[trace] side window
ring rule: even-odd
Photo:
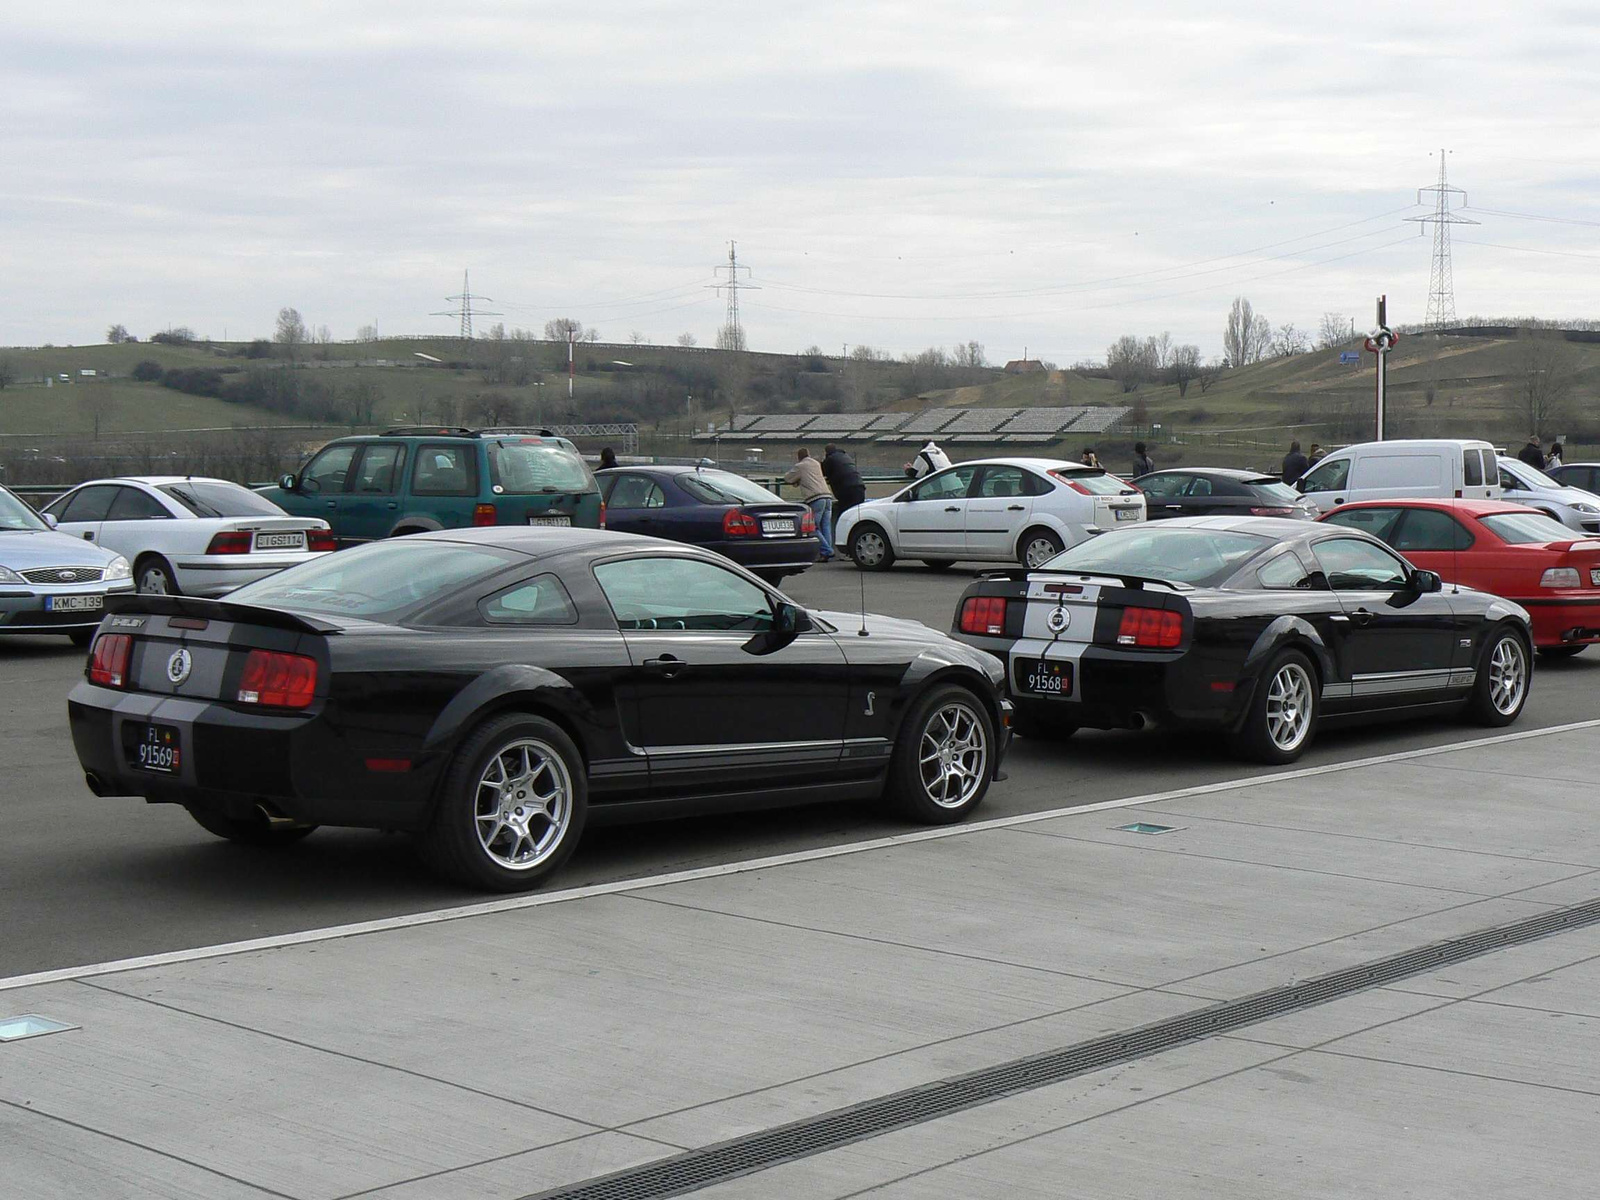
[[[1280,555],[1258,569],[1257,577],[1262,587],[1269,590],[1320,590],[1324,584],[1319,576],[1307,570],[1296,554],[1291,551]]]
[[[1026,470],[1022,472],[1024,488],[1023,495],[1036,496],[1049,494],[1055,490],[1050,483],[1031,472]]]
[[[632,474],[621,476],[616,480],[607,507],[624,510],[664,507],[664,497],[661,489],[647,476]]]
[[[1404,510],[1397,507],[1341,509],[1326,517],[1326,523],[1359,530],[1393,545],[1391,536]]]
[[[1214,490],[1213,482],[1210,478],[1203,476],[1195,476],[1186,492],[1187,497],[1200,498],[1210,497]]]
[[[133,520],[168,519],[172,516],[157,499],[136,488],[123,486],[115,489],[117,494],[110,507],[106,519],[114,521]]]
[[[1497,458],[1493,451],[1481,451],[1483,459],[1483,472],[1485,480],[1491,482],[1495,479],[1497,471]]]
[[[118,487],[99,485],[84,488],[75,493],[67,502],[64,509],[54,514],[60,522],[97,522],[105,519]]]
[[[1024,472],[1020,467],[1006,465],[986,466],[979,480],[976,495],[984,497],[1017,497],[1029,494],[1025,489]]]
[[[403,444],[395,443],[367,445],[360,461],[351,490],[356,493],[392,494],[396,489],[401,477],[405,448]]]
[[[1344,490],[1347,484],[1350,468],[1350,460],[1346,459],[1326,460],[1302,478],[1303,490],[1308,493],[1319,492],[1335,492]]]
[[[1160,498],[1176,497],[1182,493],[1192,480],[1192,476],[1186,474],[1170,472],[1148,477],[1137,485],[1148,495]]]
[[[965,497],[977,468],[971,465],[956,467],[930,477],[914,487],[906,496],[907,501],[918,502],[961,499]]]
[[[1410,551],[1420,552],[1462,550],[1469,548],[1474,540],[1469,532],[1448,513],[1434,509],[1417,508],[1406,511],[1397,531],[1382,539],[1402,553]]]
[[[328,447],[314,457],[301,474],[302,487],[304,491],[322,493],[343,493],[346,489],[346,481],[353,461],[359,448],[359,444],[344,444]]]
[[[1408,574],[1403,562],[1380,547],[1367,541],[1340,537],[1326,540],[1315,544],[1314,553],[1324,570],[1332,590],[1369,591],[1395,591],[1405,586]]]
[[[1502,489],[1508,491],[1518,490],[1521,486],[1513,475],[1502,466],[1499,470],[1499,484]]]
[[[511,625],[570,625],[577,623],[578,615],[576,609],[563,586],[555,576],[547,574],[516,584],[480,601],[479,610],[487,623]]]
[[[1475,449],[1463,450],[1464,485],[1470,487],[1483,486],[1484,482],[1481,454]]]
[[[453,445],[422,445],[417,452],[412,480],[412,494],[428,496],[476,496],[477,488],[475,461],[476,446],[457,444]]]
[[[593,570],[620,626],[623,631],[735,631],[752,634],[772,628],[772,605],[767,593],[742,577],[714,564],[691,559],[664,557],[647,557],[602,563]]]

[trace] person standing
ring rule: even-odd
[[[1080,457],[1080,464],[1089,467],[1101,467],[1098,458],[1093,448],[1086,446],[1083,450]]]
[[[1281,470],[1281,477],[1284,483],[1293,485],[1307,472],[1309,465],[1308,459],[1302,451],[1300,443],[1294,439],[1282,463]]]
[[[784,477],[784,482],[797,488],[800,499],[810,507],[816,525],[817,535],[821,545],[821,561],[828,562],[834,557],[835,551],[832,539],[834,498],[819,463],[811,457],[806,446],[797,449],[797,461]]]
[[[940,470],[947,469],[952,462],[934,440],[930,439],[913,460],[905,468],[908,478],[916,479]]]
[[[1314,466],[1322,460],[1326,455],[1327,451],[1317,443],[1313,443],[1310,448],[1308,459],[1308,467]]]
[[[1155,465],[1148,454],[1146,443],[1141,441],[1134,444],[1134,458],[1132,466],[1132,476],[1137,477],[1152,473],[1155,469]]]
[[[1544,456],[1538,435],[1534,434],[1529,437],[1527,442],[1517,454],[1518,460],[1541,472],[1544,468]]]
[[[1563,445],[1557,440],[1551,444],[1548,454],[1545,459],[1544,470],[1550,470],[1560,468],[1563,464],[1562,459]]]
[[[860,473],[851,456],[836,445],[830,444],[825,447],[825,454],[821,464],[821,470],[836,498],[835,521],[842,513],[864,501],[866,490]]]
[[[600,457],[600,469],[616,468],[619,464],[616,455],[612,447],[608,446],[602,449]]]

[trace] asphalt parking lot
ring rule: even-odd
[[[83,784],[66,728],[65,695],[82,670],[82,655],[62,639],[0,639],[0,730],[7,768],[0,780],[6,835],[0,842],[0,977],[434,909],[482,898],[438,881],[420,865],[404,838],[362,831],[324,830],[292,849],[264,852],[224,843],[205,833],[179,808],[93,797]],[[1262,774],[1231,759],[1213,742],[1148,734],[1085,732],[1061,746],[1018,741],[1006,763],[1010,778],[991,790],[980,815],[993,818]],[[838,805],[775,813],[679,821],[591,832],[559,879],[561,887],[609,881],[868,838],[904,830],[868,811]],[[851,566],[837,561],[786,582],[791,597],[813,608],[854,611],[865,583],[867,608],[947,628],[955,600],[975,570],[935,572],[911,565],[864,577]],[[1600,652],[1540,665],[1519,730],[1600,717]],[[1490,732],[1445,719],[1340,731],[1322,736],[1301,764],[1312,766],[1467,740]],[[1339,776],[1304,781],[1307,786],[1338,788]]]

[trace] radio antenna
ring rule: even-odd
[[[858,575],[860,586],[860,612],[861,626],[858,632],[858,636],[863,637],[871,636],[866,626],[866,613],[865,582],[866,572],[858,567]]]

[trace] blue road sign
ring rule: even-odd
[[[1359,364],[1361,356],[1359,352],[1351,351],[1342,351],[1339,356],[1339,362],[1343,365],[1348,365]]]

